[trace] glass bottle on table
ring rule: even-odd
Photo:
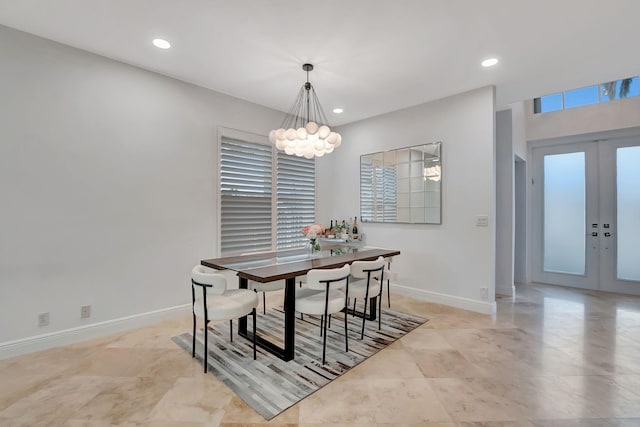
[[[358,234],[357,219],[357,215],[354,219],[352,230],[352,236],[353,240],[358,240]]]

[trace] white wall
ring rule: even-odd
[[[611,102],[601,103],[575,108],[539,114],[533,114],[533,100],[525,102],[525,109],[527,120],[526,130],[528,141],[555,139],[571,136],[601,132],[614,131],[621,129],[634,127],[640,125],[640,96]]]
[[[527,237],[526,233],[527,227],[527,218],[528,216],[526,207],[528,182],[527,179],[527,163],[518,156],[515,161],[514,180],[514,205],[513,209],[514,217],[514,237],[513,241],[514,247],[514,283],[528,283],[527,272]]]
[[[510,105],[512,118],[512,148],[514,155],[525,161],[527,160],[527,114],[524,100]]]
[[[443,212],[441,225],[380,224],[366,223],[361,226],[368,245],[402,249],[402,253],[392,267],[399,275],[397,290],[420,298],[487,312],[494,311],[495,257],[494,241],[495,219],[495,114],[494,87],[486,87],[466,93],[343,126],[339,130],[343,137],[343,145],[333,153],[318,160],[318,218],[322,220],[351,217],[359,213],[359,159],[362,154],[438,141],[442,141],[443,179]],[[475,227],[476,215],[489,215],[489,227]],[[483,301],[480,290],[483,286],[488,288],[488,299]]]
[[[216,172],[214,161],[218,125],[264,134],[282,119],[282,113],[0,26],[0,220],[0,344],[11,341],[190,303],[190,270],[200,259],[216,255],[217,236],[214,224]],[[37,328],[37,313],[50,312],[50,326]],[[92,305],[92,318],[81,322],[80,306]]]
[[[505,295],[513,296],[513,263],[513,188],[514,177],[513,172],[514,168],[512,134],[512,110],[504,110],[496,113],[496,234],[496,292]]]

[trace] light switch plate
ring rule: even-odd
[[[476,226],[479,227],[488,227],[489,223],[489,221],[488,216],[484,215],[481,215],[476,217]]]

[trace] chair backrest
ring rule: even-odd
[[[351,275],[355,278],[368,278],[369,272],[376,271],[381,271],[384,267],[385,263],[385,259],[381,256],[377,259],[372,261],[354,261],[351,265]],[[380,275],[376,275],[377,278]]]
[[[346,286],[350,271],[350,266],[347,264],[340,268],[330,269],[314,269],[307,272],[307,285],[309,289],[326,290],[326,282],[330,280],[329,287],[338,287],[340,288]]]
[[[192,277],[192,283],[198,285],[205,287],[207,289],[207,293],[212,294],[222,294],[226,291],[227,285],[225,276],[218,273],[213,273],[209,271],[202,265],[196,265],[192,270],[191,279]]]

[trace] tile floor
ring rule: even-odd
[[[0,426],[67,426],[71,427],[136,426],[178,427],[274,425],[278,426],[331,427],[358,425],[385,426],[469,427],[474,426],[519,427],[640,426],[640,298],[539,285],[519,286],[516,298],[498,298],[498,315],[489,316],[392,295],[392,308],[431,318],[429,322],[268,423],[212,376],[202,374],[202,367],[169,339],[190,329],[190,318],[171,321],[117,335],[0,361]],[[277,294],[267,304],[278,304]]]

